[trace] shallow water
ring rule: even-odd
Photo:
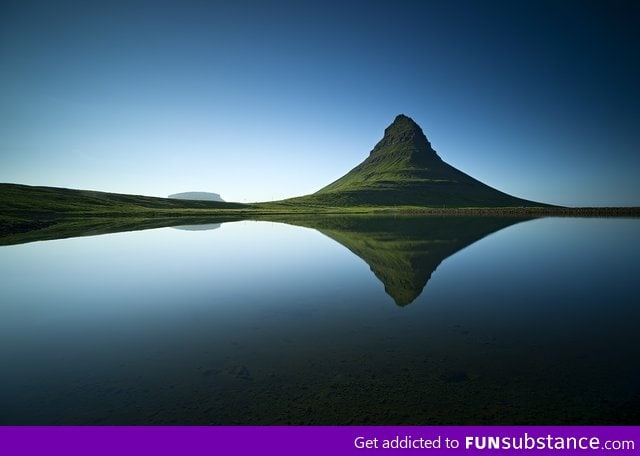
[[[640,424],[640,342],[637,286],[640,275],[640,219],[516,219],[415,217],[411,218],[356,218],[295,222],[308,227],[253,221],[223,223],[213,229],[157,229],[0,247],[0,367],[0,424],[603,424]]]

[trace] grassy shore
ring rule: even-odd
[[[249,204],[182,200],[48,187],[36,187],[14,184],[0,184],[0,245],[4,245],[41,240],[191,224],[214,223],[247,219],[282,221],[319,217],[355,215],[404,216],[422,215],[447,216],[563,217],[640,217],[640,207],[619,208],[513,207],[465,207],[367,206],[337,207],[296,203],[292,200],[275,202]]]

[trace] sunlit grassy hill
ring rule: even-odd
[[[91,191],[51,187],[38,187],[15,184],[1,183],[0,188],[0,234],[29,231],[42,228],[58,222],[62,219],[73,218],[87,221],[91,219],[146,218],[188,216],[202,215],[203,212],[230,211],[241,211],[251,207],[243,204],[206,201],[193,201]]]
[[[116,212],[143,212],[151,210],[202,209],[235,209],[249,207],[244,204],[208,201],[196,201],[102,192],[51,187],[37,187],[15,184],[4,184],[0,185],[0,212],[18,214],[22,212],[31,214],[36,213],[76,213],[80,212],[93,213]]]
[[[286,200],[294,204],[304,204],[326,206],[417,206],[440,207],[527,207],[534,206],[543,207],[547,205],[514,197],[490,187],[460,171],[443,161],[433,149],[419,126],[411,118],[400,114],[385,131],[384,136],[363,162],[339,179],[311,195]]]

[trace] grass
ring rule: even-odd
[[[640,208],[577,208],[543,207],[435,207],[412,205],[379,205],[361,204],[347,205],[343,199],[333,205],[315,201],[309,198],[297,198],[276,202],[250,204],[181,200],[48,187],[36,187],[14,184],[0,184],[0,245],[4,245],[41,240],[189,224],[214,223],[245,219],[282,221],[296,223],[313,218],[317,220],[318,216],[329,218],[336,216],[397,216],[401,215],[542,217],[547,216],[589,216],[640,217]],[[342,193],[338,198],[346,198]]]
[[[76,213],[96,213],[117,212],[124,213],[154,211],[162,210],[166,211],[177,210],[181,211],[191,209],[242,209],[250,206],[238,203],[232,203],[182,200],[144,196],[111,193],[50,187],[36,187],[14,184],[0,184],[0,209],[2,213],[25,214],[39,213],[44,215],[48,213],[53,214]]]
[[[401,115],[385,130],[385,136],[374,148],[365,160],[342,177],[313,194],[293,199],[296,204],[313,204],[317,205],[351,207],[364,205],[381,206],[394,206],[403,205],[441,207],[548,207],[548,205],[517,198],[490,187],[444,162],[433,149],[419,126],[411,118]]]

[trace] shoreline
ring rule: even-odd
[[[538,207],[522,208],[352,208],[341,210],[337,208],[280,210],[272,207],[268,209],[225,209],[149,210],[125,212],[112,211],[98,212],[37,212],[25,213],[24,211],[4,212],[0,215],[0,246],[11,245],[37,241],[49,240],[169,227],[173,226],[231,222],[247,220],[287,223],[314,222],[322,224],[322,220],[357,218],[429,218],[482,218],[486,217],[531,219],[556,217],[560,218],[640,218],[640,208],[542,208]]]

